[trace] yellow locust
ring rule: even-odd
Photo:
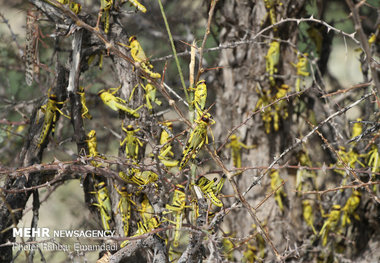
[[[195,159],[197,154],[204,144],[208,144],[208,135],[207,130],[210,125],[215,124],[215,121],[214,121],[209,113],[204,113],[203,115],[198,118],[200,119],[195,120],[196,126],[192,132],[191,132],[188,140],[187,141],[185,148],[183,152],[181,161],[179,165],[181,170],[185,166],[190,159]]]
[[[337,230],[338,225],[341,215],[341,206],[339,205],[334,205],[333,204],[332,209],[328,215],[326,216],[328,217],[324,224],[323,224],[322,228],[319,233],[319,236],[322,236],[322,245],[325,246],[326,246],[329,232],[333,232]]]
[[[135,0],[128,0],[129,3],[135,7],[136,7],[136,9],[144,13],[146,13],[147,10],[145,6],[140,3],[139,1]]]
[[[139,128],[135,129],[132,125],[128,125],[125,129],[122,124],[122,128],[124,132],[125,130],[126,135],[125,139],[121,142],[120,141],[120,146],[126,145],[125,147],[125,151],[126,157],[135,160],[139,159],[138,158],[140,146],[141,148],[143,145],[141,141],[136,137],[136,132],[140,131],[140,129]]]
[[[153,102],[157,105],[159,106],[163,104],[162,103],[156,96],[156,87],[148,82],[145,86],[141,83],[140,82],[141,87],[145,90],[145,95],[144,95],[146,102],[146,106],[149,110],[153,110],[152,102],[153,104]],[[138,86],[137,84],[132,91],[129,99],[130,101],[132,97],[135,90]]]
[[[120,85],[118,88],[114,89],[110,89],[110,91],[106,90],[102,90],[98,92],[98,94],[104,103],[113,110],[116,111],[120,110],[125,112],[128,115],[136,118],[140,118],[140,114],[136,112],[144,105],[142,105],[134,110],[128,107],[125,100],[122,99],[114,95],[121,87]]]
[[[270,44],[267,54],[265,57],[266,61],[266,71],[269,75],[269,78],[271,86],[275,86],[275,83],[274,74],[278,72],[277,66],[278,66],[280,58],[280,44],[277,40],[273,40]]]
[[[220,207],[224,206],[221,200],[217,198],[217,196],[220,192],[224,184],[226,177],[224,176],[220,179],[218,183],[216,185],[217,177],[212,180],[210,180],[203,176],[202,176],[197,180],[196,184],[201,190],[210,200],[213,204],[219,207]]]
[[[161,74],[152,71],[153,67],[146,56],[145,53],[137,39],[136,36],[131,36],[129,39],[129,45],[126,45],[122,43],[118,43],[121,45],[130,49],[131,55],[134,61],[140,64],[140,66],[144,72],[145,71],[151,78],[161,78]]]
[[[297,64],[291,63],[296,69],[297,71],[296,90],[298,93],[301,89],[301,78],[303,78],[307,76],[309,76],[308,67],[308,61],[307,56],[308,58],[308,53],[304,53],[303,55],[299,55]]]
[[[164,128],[162,130],[160,137],[160,144],[162,147],[158,156],[158,157],[161,161],[166,167],[174,167],[178,166],[179,161],[170,158],[174,157],[174,153],[172,151],[172,147],[170,143],[170,142],[172,135],[172,131],[173,127],[171,122],[164,122],[163,124]]]
[[[107,35],[108,34],[109,28],[110,8],[111,9],[113,4],[113,0],[100,0],[101,2],[101,9],[104,13],[102,16],[102,22],[104,22],[104,31]]]
[[[43,105],[40,109],[44,114],[44,120],[42,130],[39,139],[38,143],[38,147],[40,147],[45,141],[51,129],[52,135],[54,135],[55,129],[55,125],[57,120],[58,114],[59,113],[64,116],[70,119],[70,117],[64,114],[60,109],[59,105],[61,105],[65,103],[66,102],[61,102],[57,101],[57,99],[56,95],[50,93],[47,104]],[[37,115],[37,123],[38,121],[38,113]]]
[[[199,80],[196,85],[196,88],[192,90],[194,90],[194,98],[192,103],[195,108],[196,108],[198,113],[201,113],[205,108],[207,96],[207,87],[205,81],[206,80]]]
[[[92,117],[89,113],[89,111],[86,105],[86,100],[84,88],[83,86],[80,86],[78,91],[77,92],[78,95],[80,95],[80,97],[82,108],[82,118],[86,118],[91,120],[92,118]]]
[[[125,236],[127,237],[129,233],[129,221],[131,217],[131,201],[130,196],[132,195],[127,192],[126,187],[122,186],[120,190],[115,186],[116,191],[120,194],[120,200],[118,204],[117,209],[120,214],[122,218],[124,233]]]
[[[280,178],[279,171],[274,169],[273,169],[270,174],[271,180],[271,188],[273,191],[275,190],[281,185],[282,181],[281,176]],[[276,201],[281,211],[284,211],[283,200],[286,196],[286,192],[285,194],[284,190],[282,185],[274,194],[275,201]]]
[[[360,220],[359,216],[355,211],[358,207],[360,203],[361,198],[361,194],[359,191],[355,190],[354,190],[351,195],[347,200],[345,205],[342,209],[343,214],[342,217],[342,227],[345,227],[347,223],[348,224],[351,224],[351,220],[350,217],[353,216],[356,220]]]
[[[169,211],[164,211],[163,214],[167,214],[172,213],[174,218],[175,218],[175,221],[170,221],[172,220],[166,219],[166,220],[174,224],[175,226],[174,236],[173,241],[173,246],[178,248],[180,235],[180,230],[182,226],[182,219],[184,215],[184,209],[190,206],[186,206],[186,196],[184,191],[184,187],[181,185],[177,184],[174,193],[171,203],[172,204],[166,204],[166,209]]]
[[[106,186],[105,182],[99,182],[99,183],[95,185],[96,192],[89,192],[96,195],[97,201],[99,203],[93,203],[93,205],[98,207],[100,214],[102,223],[104,230],[110,230],[110,225],[112,218],[111,200],[110,199],[108,190]]]
[[[311,227],[314,234],[317,235],[317,232],[315,228],[314,229],[313,221],[314,223],[313,209],[311,205],[309,200],[304,200],[302,201],[303,209],[303,217],[308,226],[310,226]]]
[[[241,138],[239,138],[234,134],[233,133],[230,137],[230,143],[226,145],[227,148],[231,148],[231,154],[234,167],[239,168],[241,168],[241,152],[242,148],[249,149],[251,149],[255,147],[256,146],[248,146],[239,140]]]

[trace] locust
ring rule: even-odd
[[[269,16],[271,25],[273,25],[277,23],[276,16],[276,6],[278,5],[282,5],[282,3],[278,0],[264,0],[265,6],[269,13]],[[274,31],[277,31],[277,27],[275,25],[273,28]]]
[[[142,142],[136,137],[136,132],[140,131],[140,129],[139,128],[135,129],[132,125],[128,125],[125,129],[122,124],[122,128],[124,132],[125,130],[126,136],[124,140],[120,142],[120,146],[126,145],[125,147],[125,151],[126,157],[134,160],[138,160],[139,149],[143,146]]]
[[[284,189],[282,185],[278,190],[277,188],[281,185],[282,181],[281,176],[280,178],[279,171],[274,169],[270,172],[271,182],[270,184],[273,191],[277,189],[277,190],[274,194],[275,201],[276,201],[281,211],[284,211],[283,200],[286,196],[286,192],[285,194]]]
[[[308,226],[310,226],[311,227],[314,234],[317,235],[317,232],[315,228],[313,223],[314,221],[313,213],[313,209],[311,205],[309,200],[304,200],[302,201],[303,213],[303,217]]]
[[[65,0],[58,0],[56,1],[64,5],[68,5],[69,9],[76,14],[80,13],[81,9],[81,4],[77,3],[73,1]],[[48,0],[45,0],[45,1],[54,6],[59,7],[56,4]]]
[[[353,139],[353,138],[357,137],[362,134],[363,125],[361,121],[363,120],[360,117],[359,119],[358,117],[357,122],[355,122],[352,128],[352,134],[351,138]]]
[[[193,87],[194,93],[194,98],[192,104],[197,110],[198,113],[201,113],[205,108],[207,96],[207,88],[205,80],[202,79],[197,82],[195,89]]]
[[[242,142],[241,142],[239,137],[238,137],[234,134],[233,133],[230,137],[230,141],[228,145],[227,143],[227,148],[231,148],[231,154],[234,167],[239,168],[241,168],[241,152],[242,148],[247,149],[251,149],[255,147],[255,145],[251,146],[248,146]]]
[[[147,10],[145,6],[140,3],[139,1],[135,0],[128,0],[128,2],[132,5],[138,10],[144,13],[146,13]]]
[[[126,187],[122,186],[120,190],[115,186],[116,191],[120,194],[120,200],[118,204],[117,209],[120,214],[122,218],[124,233],[125,236],[128,236],[129,232],[129,221],[131,217],[131,202],[134,202],[130,199],[131,195],[127,192]]]
[[[271,115],[272,108],[271,106],[267,106],[271,103],[271,97],[270,90],[265,90],[257,89],[257,93],[259,94],[259,98],[256,104],[255,109],[256,110],[261,109],[261,113],[262,119],[264,123],[266,133],[269,134],[271,130],[272,114]]]
[[[196,185],[198,185],[201,190],[210,200],[213,204],[219,207],[220,207],[224,206],[221,200],[217,198],[217,196],[220,192],[224,184],[226,178],[225,174],[219,181],[216,185],[217,178],[216,177],[212,180],[207,179],[206,177],[202,176],[197,180]]]
[[[380,156],[377,145],[376,144],[372,144],[371,146],[371,150],[366,154],[364,154],[368,167],[372,167],[371,172],[373,173],[372,176],[372,180],[376,180],[376,175],[375,173],[380,171]],[[373,187],[373,191],[376,191],[377,189],[377,185],[374,185]]]
[[[269,75],[269,78],[271,86],[275,86],[275,83],[274,74],[278,72],[277,65],[278,67],[280,56],[280,44],[277,40],[273,40],[270,44],[267,54],[265,57],[266,61],[266,71]]]
[[[44,114],[44,118],[43,127],[39,138],[38,147],[39,147],[44,143],[46,138],[47,138],[50,131],[52,132],[52,135],[54,135],[55,129],[55,125],[58,117],[58,113],[70,119],[70,117],[64,114],[60,109],[59,105],[61,105],[65,103],[66,102],[61,102],[57,101],[57,98],[55,94],[50,94],[49,97],[47,104],[44,105],[40,107],[41,110]]]
[[[172,136],[172,132],[173,126],[171,122],[164,122],[163,125],[165,126],[161,133],[160,138],[160,144],[162,147],[158,156],[158,157],[163,164],[167,167],[174,167],[178,166],[178,160],[173,160],[170,158],[174,157],[174,153],[172,151],[172,145],[171,147],[170,141]]]
[[[356,220],[360,220],[360,218],[359,216],[355,211],[358,207],[360,203],[361,198],[361,194],[359,191],[355,190],[354,190],[351,195],[347,200],[345,205],[342,209],[343,214],[342,217],[342,227],[345,227],[347,223],[348,224],[351,224],[351,220],[350,217],[353,216]]]
[[[280,88],[277,88],[277,91],[275,95],[274,100],[279,100],[278,102],[274,105],[273,120],[273,125],[274,131],[279,131],[279,127],[280,115],[284,120],[288,118],[287,104],[285,100],[280,100],[278,99],[280,99],[286,96],[289,89],[289,86],[285,84],[282,84]]]
[[[324,224],[323,225],[319,233],[319,236],[322,236],[322,245],[325,246],[326,246],[327,242],[327,239],[329,232],[333,232],[337,229],[341,215],[341,206],[339,205],[334,205],[333,204],[332,209],[328,215],[326,216],[328,217]]]
[[[138,228],[134,235],[131,237],[134,237],[142,235],[156,228],[160,225],[160,222],[157,216],[154,215],[154,210],[148,199],[146,195],[144,194],[139,211],[140,215],[142,219],[137,224]],[[126,246],[129,242],[127,239],[126,241],[122,242],[120,246],[122,247]]]
[[[155,86],[149,83],[148,82],[145,86],[141,83],[140,82],[141,87],[145,90],[145,95],[144,95],[146,102],[146,106],[151,112],[153,109],[152,103],[154,102],[154,103],[159,106],[163,104],[162,103],[156,96],[156,91],[157,91]],[[132,91],[129,99],[130,101],[132,97],[136,88],[139,86],[137,84]]]
[[[156,79],[161,78],[161,74],[152,71],[153,67],[150,63],[145,53],[137,39],[136,36],[131,36],[129,39],[129,45],[126,45],[122,43],[119,43],[119,45],[123,46],[130,49],[131,55],[134,61],[139,64],[142,69],[146,73],[152,78]]]
[[[143,105],[134,110],[128,107],[125,100],[115,96],[115,94],[121,87],[120,85],[118,88],[107,90],[102,90],[98,92],[98,94],[104,103],[113,110],[116,111],[120,110],[125,112],[128,115],[132,117],[139,118],[140,114],[137,112]]]
[[[158,175],[155,173],[151,171],[141,171],[140,169],[134,168],[130,168],[127,175],[125,172],[121,171],[119,172],[119,176],[124,182],[128,183],[132,183],[136,184],[140,186],[146,185],[150,183],[152,183],[158,180]]]
[[[102,16],[102,21],[104,24],[104,31],[107,35],[108,34],[109,28],[110,8],[111,9],[113,4],[113,0],[100,0],[101,4],[101,11],[105,13]]]
[[[296,69],[297,71],[296,90],[298,93],[301,89],[301,78],[303,79],[304,77],[309,76],[308,68],[308,61],[307,56],[308,58],[308,53],[304,53],[303,55],[299,55],[297,64],[291,63]]]
[[[97,201],[98,203],[91,204],[97,207],[98,207],[100,213],[102,225],[103,225],[104,230],[111,230],[110,228],[110,224],[112,219],[112,215],[111,202],[109,195],[108,189],[107,188],[105,182],[99,182],[99,183],[95,185],[96,192],[89,192],[96,195]]]
[[[175,222],[165,218],[165,220],[170,222],[174,224],[175,226],[174,236],[173,241],[173,246],[178,248],[180,235],[180,230],[182,226],[182,220],[184,213],[185,208],[189,207],[191,206],[186,206],[186,197],[183,186],[179,184],[177,184],[173,196],[171,203],[172,204],[166,204],[166,209],[168,210],[163,212],[164,216],[166,214],[172,213],[174,218],[175,218]]]
[[[80,99],[82,107],[82,118],[86,118],[91,120],[92,118],[86,105],[86,100],[84,88],[83,86],[80,86],[78,91],[77,92],[78,95],[80,95]]]
[[[203,115],[198,118],[200,119],[195,120],[196,126],[192,132],[191,132],[188,140],[187,141],[185,148],[183,152],[181,161],[179,165],[179,169],[183,169],[190,159],[195,159],[197,154],[202,147],[205,143],[208,144],[208,135],[207,130],[209,126],[215,124],[215,121],[214,121],[209,113],[204,113]]]

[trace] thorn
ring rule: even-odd
[[[314,20],[313,13],[310,17],[311,20]]]

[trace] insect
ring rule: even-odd
[[[231,148],[231,154],[234,167],[239,168],[241,168],[241,150],[242,148],[249,149],[256,147],[255,145],[253,146],[248,146],[239,140],[240,138],[238,137],[234,134],[233,133],[230,137],[230,143],[226,145],[227,148]]]
[[[279,127],[280,115],[284,120],[288,118],[287,104],[285,100],[279,100],[274,106],[274,112],[272,113],[273,117],[273,127],[275,131],[279,131]],[[274,100],[277,100],[282,98],[286,96],[289,86],[285,84],[282,84],[280,88],[277,88],[277,92],[275,96]]]
[[[305,221],[312,229],[312,230],[316,236],[317,235],[317,231],[315,229],[313,224],[314,220],[313,213],[313,209],[311,205],[309,200],[304,200],[302,201],[303,209],[303,217]]]
[[[136,168],[130,168],[127,175],[125,172],[121,171],[119,173],[119,177],[124,181],[127,183],[134,183],[140,186],[149,184],[154,182],[158,180],[158,175],[155,173],[151,171],[142,171]]]
[[[271,112],[272,110],[271,106],[267,107],[265,107],[271,103],[271,99],[270,90],[264,91],[260,89],[256,89],[257,93],[259,94],[259,98],[256,104],[255,109],[256,110],[261,109],[261,116],[264,123],[266,133],[269,134],[271,129],[272,116]]]
[[[126,187],[122,186],[120,190],[115,186],[116,191],[120,194],[120,200],[117,207],[118,212],[120,212],[122,219],[124,231],[124,235],[128,237],[129,231],[129,221],[131,217],[131,202],[133,202],[130,198],[131,194],[127,193]]]
[[[136,9],[144,13],[146,13],[147,10],[145,6],[140,3],[139,1],[135,0],[128,0],[130,4],[136,7]]]
[[[298,191],[297,195],[299,195],[303,188],[303,183],[306,182],[310,182],[309,180],[311,179],[311,183],[314,184],[314,180],[316,179],[316,175],[314,171],[310,171],[305,169],[297,169],[296,178],[296,190]],[[301,150],[298,154],[297,158],[300,165],[303,166],[308,167],[312,167],[312,163],[308,155],[305,151]],[[314,188],[312,184],[310,188]]]
[[[112,215],[111,202],[109,195],[108,189],[107,188],[105,182],[99,182],[99,183],[95,185],[96,192],[91,192],[89,193],[95,194],[97,199],[98,203],[94,203],[91,205],[97,206],[99,210],[101,218],[102,223],[104,230],[110,230],[110,224],[112,219]]]
[[[145,91],[145,95],[144,95],[146,102],[146,107],[150,110],[152,110],[153,109],[152,102],[159,106],[163,104],[162,103],[156,96],[156,87],[153,85],[149,83],[144,86],[141,82],[140,84],[141,86]],[[135,89],[139,86],[137,84],[131,92],[130,101],[132,97]]]
[[[142,142],[136,137],[136,132],[140,131],[140,129],[139,128],[135,129],[132,125],[128,125],[125,129],[122,124],[122,128],[124,132],[125,130],[126,135],[125,139],[121,142],[120,141],[120,146],[126,145],[125,147],[125,151],[126,157],[135,160],[138,160],[139,148],[143,146]]]
[[[139,63],[143,71],[144,71],[152,78],[161,78],[161,74],[152,71],[153,67],[146,56],[145,53],[137,39],[136,36],[131,36],[129,39],[129,45],[126,45],[122,43],[118,43],[121,45],[130,49],[131,55],[135,62]]]
[[[142,105],[134,110],[130,108],[126,105],[126,101],[118,97],[114,96],[114,95],[121,87],[120,85],[118,88],[114,89],[111,88],[110,91],[106,90],[102,90],[98,92],[98,94],[104,103],[113,110],[116,111],[120,110],[125,112],[128,115],[137,118],[141,117],[140,116],[140,114],[136,112],[144,105]]]
[[[57,98],[55,94],[50,94],[49,97],[47,104],[43,105],[40,109],[44,114],[44,118],[43,127],[39,138],[38,147],[40,147],[44,142],[48,135],[51,129],[52,135],[54,135],[55,129],[55,124],[57,120],[58,116],[58,113],[70,119],[70,117],[64,114],[60,109],[59,105],[61,105],[65,103],[66,102],[61,102],[57,101]],[[38,120],[38,115],[37,118]]]
[[[104,31],[107,35],[108,34],[109,28],[110,8],[111,9],[113,4],[113,0],[100,0],[101,2],[101,9],[104,13],[102,16],[102,21],[104,24]]]
[[[152,183],[158,180],[158,175],[155,173],[151,171],[145,171],[135,170],[131,178],[131,181],[141,186],[144,185],[148,185],[146,184]]]
[[[270,174],[271,180],[271,189],[274,191],[281,185],[282,181],[281,176],[280,178],[279,171],[274,169],[273,169]],[[283,200],[286,196],[286,192],[285,194],[284,190],[282,186],[274,193],[275,199],[281,211],[284,211]]]
[[[214,121],[209,113],[204,113],[203,115],[198,118],[200,119],[194,120],[197,124],[193,131],[191,132],[188,140],[186,144],[185,148],[183,152],[181,161],[179,165],[181,170],[185,166],[190,159],[190,158],[195,159],[196,156],[199,151],[205,143],[208,144],[208,139],[207,128],[211,125],[215,124],[215,121]]]
[[[280,43],[275,40],[270,43],[270,45],[267,54],[265,57],[266,61],[266,71],[269,75],[269,78],[271,86],[275,86],[275,80],[273,75],[278,72],[277,65],[279,64],[280,54]]]
[[[366,166],[359,160],[360,156],[356,149],[352,148],[347,152],[345,147],[341,146],[339,146],[339,151],[338,149],[337,153],[341,159],[335,164],[337,168],[344,168],[346,164],[346,166],[351,168],[354,169],[356,165],[356,163],[362,166],[362,168]],[[344,178],[342,182],[343,185],[346,185],[347,177],[347,173],[346,169],[334,169],[334,171],[342,175]]]
[[[222,240],[222,245],[223,255],[228,261],[232,262],[236,261],[234,256],[233,254],[235,246],[234,244],[229,237],[224,237]]]
[[[81,4],[71,1],[70,1],[69,5],[69,9],[76,14],[79,14],[81,10]]]
[[[269,16],[271,24],[273,25],[277,22],[276,19],[276,6],[278,5],[282,5],[282,3],[278,0],[264,0],[265,6],[269,13]],[[275,31],[277,31],[277,27],[274,26],[273,29]]]
[[[96,131],[94,130],[92,130],[88,133],[86,142],[87,142],[89,152],[88,157],[96,157],[100,156],[99,152],[97,150],[97,146]],[[99,163],[95,161],[91,161],[91,164],[95,167],[99,167],[100,165]]]
[[[142,235],[148,232],[153,229],[157,228],[160,224],[160,222],[158,218],[154,213],[154,209],[150,203],[148,198],[144,193],[143,197],[143,201],[142,199],[141,205],[138,211],[142,220],[136,223],[138,228],[135,233],[132,237],[134,237]],[[129,242],[130,241],[126,240],[119,246],[123,247],[126,246]]]
[[[371,149],[366,155],[365,153],[366,159],[366,161],[368,165],[368,167],[372,167],[371,172],[372,170],[372,179],[375,180],[377,175],[373,174],[380,171],[380,158],[378,148],[376,145],[377,144],[372,144]],[[377,187],[377,185],[374,185],[373,187],[373,191],[376,191]]]
[[[351,221],[350,216],[355,216],[353,217],[357,220],[360,220],[359,216],[355,211],[358,207],[360,203],[361,198],[361,194],[359,191],[355,190],[354,190],[351,195],[347,200],[345,205],[342,209],[343,214],[342,217],[342,227],[345,227],[347,223],[348,224],[351,224]]]
[[[327,242],[327,238],[330,231],[332,232],[335,231],[338,225],[341,214],[341,206],[339,205],[334,205],[333,204],[332,209],[328,215],[326,216],[328,217],[324,224],[323,225],[319,233],[319,236],[322,236],[322,245],[325,246],[326,246]]]
[[[77,92],[78,95],[80,95],[80,98],[82,106],[82,118],[87,118],[91,120],[92,118],[92,117],[89,113],[89,111],[86,105],[86,100],[84,88],[83,86],[80,86],[78,91]]]
[[[26,35],[25,58],[25,79],[28,86],[31,86],[33,82],[34,74],[35,69],[34,69],[36,61],[38,60],[38,39],[39,29],[37,21],[36,13],[32,10],[28,10],[26,18]]]
[[[225,174],[219,181],[216,185],[217,178],[216,177],[212,180],[207,179],[206,177],[202,176],[198,179],[196,183],[204,194],[210,199],[213,204],[219,207],[220,207],[224,206],[221,200],[217,198],[217,196],[220,192],[224,184],[226,178]]]
[[[172,204],[166,204],[166,209],[169,211],[164,211],[163,214],[167,214],[172,213],[176,221],[172,221],[168,219],[164,219],[174,224],[175,226],[174,236],[173,241],[173,245],[174,247],[178,247],[179,243],[180,233],[180,229],[182,226],[182,218],[184,211],[185,207],[186,208],[191,206],[186,206],[186,196],[184,191],[184,187],[181,185],[177,184],[173,196],[171,203]]]
[[[156,228],[160,225],[160,223],[157,217],[155,216],[148,222],[150,223],[146,224],[145,223],[141,221],[137,222],[137,226],[138,228],[133,236],[130,237],[136,237],[144,234]],[[122,248],[126,246],[130,241],[128,240],[126,240],[122,242],[120,246]]]
[[[352,130],[352,134],[351,138],[353,138],[357,137],[362,134],[363,125],[361,121],[363,120],[360,118],[359,117],[353,125]]]
[[[298,93],[301,89],[301,78],[308,76],[309,76],[309,73],[307,68],[308,66],[308,61],[307,56],[308,58],[308,53],[304,53],[303,55],[299,55],[297,64],[291,63],[297,70],[296,90]]]
[[[174,156],[174,153],[171,151],[172,147],[170,143],[170,140],[172,136],[172,132],[173,126],[171,122],[164,122],[163,124],[164,128],[162,130],[160,137],[160,144],[162,147],[158,156],[158,157],[161,161],[166,167],[174,167],[178,166],[178,160],[173,160],[170,158]]]
[[[192,103],[195,108],[196,108],[198,112],[202,112],[204,109],[206,104],[207,92],[207,87],[205,81],[206,80],[199,80],[196,85],[196,88],[192,90],[194,90],[194,98]]]
[[[58,0],[56,1],[64,5],[68,5],[69,3],[69,9],[76,14],[78,14],[81,10],[81,4],[77,3],[73,1],[65,0]],[[45,1],[52,5],[58,7],[56,4],[48,0]]]

